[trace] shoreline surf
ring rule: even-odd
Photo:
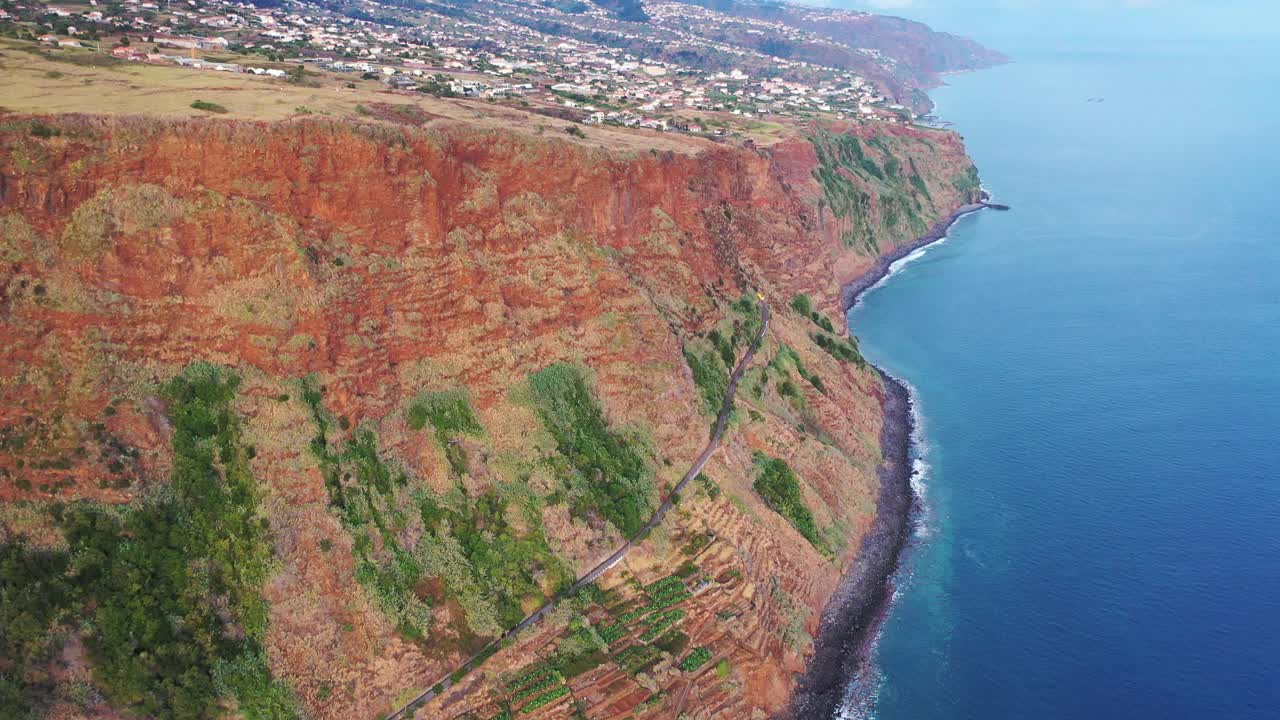
[[[875,520],[837,589],[823,610],[813,652],[796,687],[783,718],[833,718],[850,702],[850,685],[864,668],[878,629],[883,621],[894,592],[894,579],[914,530],[920,508],[918,496],[913,486],[914,458],[918,445],[914,395],[908,384],[873,363],[884,390],[880,443],[883,460],[877,471],[880,483]],[[881,284],[891,273],[893,264],[922,248],[945,239],[958,219],[988,207],[1008,209],[988,203],[990,196],[983,192],[982,199],[956,208],[924,234],[880,257],[870,269],[842,290],[842,306],[847,313],[866,292]]]

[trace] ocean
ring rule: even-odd
[[[940,116],[964,136],[988,189],[1010,212],[986,211],[961,219],[947,238],[906,263],[848,314],[866,356],[915,388],[920,423],[921,521],[897,579],[896,596],[877,641],[871,671],[854,689],[865,702],[852,715],[885,719],[1280,718],[1280,204],[1280,22],[1260,29],[1248,3],[1230,3],[1242,32],[1221,16],[1205,22],[1202,4],[1179,27],[1176,12],[1141,33],[1136,9],[1084,40],[1038,23],[1034,12],[1002,16],[989,44],[1014,56],[1015,64],[951,78],[934,94]]]

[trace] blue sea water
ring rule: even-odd
[[[947,79],[950,85],[933,93],[940,114],[963,135],[990,191],[1014,210],[971,215],[852,310],[849,319],[868,357],[915,387],[922,419],[924,516],[875,651],[874,716],[883,719],[1280,718],[1280,114],[1280,29],[1246,13],[1235,18],[1244,33],[1223,33],[1224,18],[1164,34],[1123,32],[1109,25],[1087,39],[1029,24],[1021,34],[1006,16],[999,33],[1016,64]]]

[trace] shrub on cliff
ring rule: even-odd
[[[777,388],[779,395],[796,401],[799,407],[803,407],[804,398],[795,385],[786,374],[788,366],[795,369],[801,378],[807,381],[820,392],[826,393],[825,385],[817,374],[809,370],[797,353],[788,345],[783,344],[766,369],[783,375],[783,379],[779,382]]]
[[[749,292],[729,304],[730,315],[715,328],[706,333],[706,341],[697,338],[684,346],[683,355],[703,399],[704,412],[717,416],[724,404],[728,389],[729,377],[739,358],[739,349],[749,347],[759,330],[762,320],[759,307]],[[713,349],[706,351],[699,350],[706,347],[708,341]]]
[[[323,408],[323,391],[312,377],[303,381],[302,398],[311,407],[318,434],[310,445],[320,462],[331,502],[354,540],[356,577],[383,613],[395,623],[401,635],[411,640],[426,640],[434,623],[430,601],[418,597],[416,589],[424,578],[439,578],[450,597],[462,606],[468,629],[477,636],[492,637],[523,619],[523,602],[543,599],[543,579],[553,588],[572,582],[572,570],[550,550],[536,508],[526,507],[521,529],[512,525],[509,500],[491,491],[472,498],[459,491],[442,497],[429,493],[380,451],[378,438],[371,425],[362,425],[344,442],[332,448],[327,434],[333,427],[332,415]],[[483,432],[463,389],[419,394],[406,413],[409,426],[420,430],[431,426],[442,442],[459,433],[476,435]],[[404,514],[407,510],[420,516],[422,533],[413,546],[395,533],[383,531],[384,518]],[[410,489],[412,509],[397,504],[403,486]],[[381,551],[376,550],[371,537],[379,536]]]
[[[959,175],[952,180],[953,187],[967,200],[972,201],[977,199],[981,188],[981,183],[977,168],[971,164],[962,175]]]
[[[145,503],[123,512],[79,504],[66,511],[62,522],[76,565],[76,583],[92,601],[87,638],[99,684],[109,697],[143,715],[160,718],[202,718],[217,714],[225,696],[234,696],[246,717],[297,717],[296,702],[288,688],[272,679],[263,653],[269,613],[261,592],[272,562],[271,544],[259,515],[257,481],[252,477],[233,404],[240,380],[222,367],[196,363],[165,387],[173,430],[173,473],[171,485]]]
[[[817,549],[826,552],[826,547],[820,536],[812,514],[805,501],[797,477],[785,461],[757,452],[755,456],[755,467],[757,475],[753,487],[768,507],[782,516],[807,540]]]
[[[31,120],[29,132],[34,137],[45,139],[51,138],[61,134],[61,130],[54,126],[48,124],[39,119]]]
[[[228,112],[227,108],[219,104],[201,100],[197,100],[191,103],[190,107],[194,109],[219,114],[223,114]]]
[[[408,425],[415,430],[420,430],[429,424],[434,429],[436,439],[444,450],[451,468],[455,474],[464,476],[467,472],[466,458],[462,447],[456,441],[456,436],[465,434],[475,436],[483,434],[483,428],[476,417],[465,392],[461,390],[447,390],[421,393],[410,405],[406,414]]]
[[[709,351],[701,355],[687,347],[683,351],[686,362],[690,369],[694,382],[702,397],[704,411],[713,415],[718,413],[722,406],[727,392],[729,376],[721,358],[717,352]]]
[[[68,553],[28,549],[17,540],[0,544],[0,706],[15,717],[26,717],[53,691],[53,678],[43,670],[57,649],[52,640],[54,626],[70,618],[68,612],[78,600],[78,590],[66,575],[69,565]]]
[[[421,430],[429,424],[433,428],[438,439],[443,443],[450,437],[458,434],[479,435],[483,430],[471,407],[469,399],[463,390],[454,390],[423,392],[417,396],[409,406],[406,417],[409,426],[415,430]]]
[[[626,536],[639,532],[651,513],[654,487],[650,471],[635,441],[609,428],[600,409],[579,368],[562,363],[551,366],[529,377],[535,406],[543,422],[555,440],[560,454],[568,461],[570,473],[569,482],[574,514],[579,516],[598,511]]]
[[[811,334],[811,339],[821,348],[839,360],[856,365],[860,368],[865,367],[866,361],[861,355],[857,338],[851,335],[843,341],[825,334]]]

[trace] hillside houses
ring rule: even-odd
[[[833,43],[804,31],[761,20],[728,16],[699,6],[654,0],[645,5],[658,24],[641,35],[593,5],[579,14],[563,15],[548,7],[497,0],[473,8],[474,15],[437,13],[366,2],[366,11],[344,14],[310,2],[287,0],[272,9],[229,0],[189,0],[165,3],[129,0],[85,7],[28,1],[10,4],[0,22],[38,28],[41,41],[69,49],[84,46],[84,36],[112,36],[101,49],[126,60],[170,64],[198,71],[241,72],[277,77],[289,74],[280,63],[304,63],[383,82],[391,89],[496,101],[538,102],[569,110],[585,121],[670,130],[688,126],[679,113],[721,113],[742,118],[835,116],[896,119],[910,112],[892,105],[871,82],[851,72],[783,57],[771,57],[730,42],[712,41],[688,31],[695,26],[717,26],[724,35],[780,37],[793,42]],[[685,43],[721,63],[713,69],[673,61],[670,54],[649,55],[653,38],[665,45]],[[555,36],[540,31],[540,18],[552,18],[559,31]],[[133,38],[136,44],[113,48],[121,36]],[[875,50],[843,48],[876,57]]]

